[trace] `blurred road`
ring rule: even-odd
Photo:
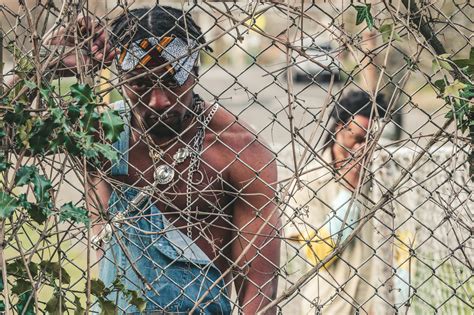
[[[288,106],[287,81],[281,76],[277,78],[268,74],[269,69],[264,70],[255,64],[249,70],[235,69],[224,69],[218,66],[201,72],[200,85],[196,90],[206,99],[218,99],[221,105],[236,115],[243,121],[249,124],[276,152],[290,142],[291,138]],[[292,108],[293,122],[293,127],[299,130],[307,140],[315,128],[315,120],[319,119],[327,92],[327,85],[319,86],[315,84],[301,83],[295,83],[292,88],[295,101]],[[431,106],[432,103],[440,103],[430,95],[418,96],[412,100],[416,106],[406,106],[403,111],[403,138],[407,138],[409,134],[418,135],[428,135],[437,131],[444,122],[445,110],[432,113],[436,106]],[[389,123],[385,136],[389,136],[395,127]],[[341,89],[340,84],[334,84],[332,95]],[[320,127],[316,131],[316,135],[320,135],[324,128]],[[327,121],[326,114],[323,122]]]

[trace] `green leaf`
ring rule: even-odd
[[[68,153],[69,153],[76,156],[80,155],[81,151],[81,150],[77,141],[72,137],[68,135],[63,133],[64,139],[64,144]]]
[[[454,100],[453,109],[448,112],[445,117],[450,119],[455,117],[456,121],[456,125],[457,129],[464,133],[471,125],[473,120],[473,116],[474,108],[469,102],[474,98],[474,86],[469,83],[460,83],[464,84],[464,88],[458,91],[459,93],[459,98]]]
[[[19,75],[23,78],[26,75],[24,74],[29,72],[35,68],[35,66],[33,62],[33,59],[29,57],[29,55],[22,51],[17,45],[15,41],[10,41],[6,47],[7,50],[14,56],[16,60],[15,69],[15,73]]]
[[[112,162],[116,161],[119,159],[119,155],[117,151],[112,146],[108,144],[94,143],[94,146],[99,153],[105,158]]]
[[[33,186],[33,191],[37,202],[45,206],[48,202],[50,198],[49,191],[52,187],[51,181],[44,176],[38,173],[38,169],[34,166],[22,166],[18,171],[15,178],[15,182],[17,186],[22,186],[26,184],[32,183],[34,187]]]
[[[58,153],[60,148],[64,143],[64,135],[61,131],[57,136],[52,139],[50,143],[50,151],[54,153]]]
[[[32,136],[37,134],[47,139],[49,137],[50,137],[52,132],[55,127],[58,127],[58,124],[53,121],[55,120],[51,117],[46,118],[48,119],[42,119],[39,117],[33,120],[32,132]]]
[[[469,66],[474,65],[474,60],[468,59],[455,59],[457,60],[452,60],[459,68],[463,68]]]
[[[97,297],[102,297],[104,294],[105,289],[105,285],[102,280],[98,279],[91,279],[91,294]]]
[[[101,114],[100,122],[101,121],[106,139],[112,142],[114,142],[118,140],[121,132],[124,130],[124,123],[121,117],[117,111],[113,110],[107,110]]]
[[[126,290],[125,287],[120,278],[116,278],[113,282],[112,285],[115,291],[116,290],[122,292],[124,292]]]
[[[11,167],[12,163],[8,162],[5,155],[1,154],[3,155],[0,155],[0,172],[2,172],[6,170]]]
[[[32,71],[35,67],[32,57],[31,59],[28,54],[24,52],[18,52],[22,55],[21,56],[17,62],[17,64],[15,68],[15,72],[20,73],[21,73],[23,77],[23,73],[25,74]]]
[[[59,309],[59,297],[58,297],[55,295],[54,294],[46,304],[45,309],[45,311],[51,314],[55,312]]]
[[[55,103],[53,97],[52,99],[53,88],[54,87],[48,86],[40,88],[40,90],[39,90],[43,100],[47,102],[46,103],[48,106],[49,107],[55,106]]]
[[[433,59],[432,64],[432,68],[433,72],[435,72],[440,69],[444,69],[449,71],[453,71],[453,69],[449,62],[449,58],[450,54],[442,54]]]
[[[384,24],[379,28],[380,34],[381,32],[383,42],[385,43],[389,41],[392,33],[393,31],[393,37],[391,37],[395,40],[401,41],[401,39],[397,32],[394,29],[394,25],[392,24]]]
[[[56,315],[63,314],[66,310],[66,302],[65,297],[61,296],[59,292],[56,292],[50,299],[46,304],[45,311],[52,315]],[[59,306],[61,301],[61,313]]]
[[[137,291],[131,291],[131,290],[129,291],[132,297],[129,302],[130,304],[135,306],[138,308],[139,312],[143,312],[145,309],[147,304],[146,300],[141,297],[139,297]]]
[[[52,187],[52,182],[43,175],[35,174],[32,181],[34,187],[33,191],[35,196],[38,203],[42,203],[47,202],[50,198],[49,191]]]
[[[100,315],[115,315],[118,313],[117,306],[111,301],[103,299],[98,299],[99,303],[101,310],[101,311]]]
[[[28,280],[21,279],[17,278],[13,287],[12,288],[11,292],[19,296],[22,294],[23,294],[32,290],[32,285],[30,281]]]
[[[7,274],[10,275],[20,276],[25,276],[25,272],[23,260],[19,258],[12,262],[7,264]]]
[[[462,98],[464,98],[468,100],[472,100],[474,97],[474,85],[473,85],[470,83],[466,83],[466,87],[461,91],[460,96]]]
[[[371,4],[366,4],[364,5],[356,5],[354,6],[357,12],[356,23],[357,26],[365,21],[366,22],[369,29],[371,31],[374,25],[374,21],[373,16],[372,16],[370,11],[371,7]]]
[[[75,100],[78,105],[86,105],[94,102],[94,94],[91,88],[88,84],[81,84],[77,83],[72,85],[71,85],[70,89],[71,91],[71,95]]]
[[[17,259],[11,263],[8,263],[7,266],[7,274],[10,275],[20,275],[20,276],[24,274],[24,265],[21,259]]]
[[[80,116],[81,112],[80,107],[77,106],[73,104],[71,105],[70,105],[67,112],[67,116],[71,124],[75,124]]]
[[[459,97],[460,95],[460,91],[466,88],[466,84],[463,83],[458,80],[455,80],[453,83],[445,87],[444,95],[445,97],[450,96]]]
[[[451,65],[450,66],[449,62],[443,60],[439,60],[439,66],[443,69],[445,69],[449,71],[453,71],[453,69]]]
[[[16,124],[20,125],[25,123],[26,121],[30,119],[30,115],[31,116],[29,112],[25,112],[23,106],[19,104],[16,104],[12,113],[12,111],[8,111],[5,115],[5,121],[10,124]]]
[[[36,204],[30,204],[30,208],[27,208],[28,213],[33,220],[39,224],[43,224],[47,219],[49,215],[51,212],[49,209],[51,208],[50,204],[47,204],[47,206],[40,206]]]
[[[26,80],[23,80],[24,86],[25,86],[32,90],[36,89],[37,87],[36,83],[33,82],[29,80],[24,79]]]
[[[47,147],[48,147],[50,143],[49,139],[40,133],[32,133],[30,136],[28,143],[32,153],[34,154],[38,154],[47,151]]]
[[[434,82],[434,85],[438,90],[441,94],[445,94],[444,93],[446,86],[446,81],[443,79],[439,79]]]
[[[69,202],[65,204],[60,208],[60,222],[63,222],[67,220],[71,220],[71,221],[79,223],[85,223],[83,224],[87,225],[90,223],[87,210],[82,207],[78,207],[74,206],[72,202]]]
[[[16,173],[15,180],[15,184],[18,186],[23,186],[25,185],[30,184],[34,174],[38,172],[38,171],[35,166],[29,166],[25,165],[25,166],[20,167]]]
[[[17,259],[11,263],[7,264],[7,273],[8,275],[12,275],[18,278],[21,277],[25,279],[27,278],[27,271],[26,271],[24,263],[21,258]],[[29,271],[32,276],[32,277],[36,277],[38,273],[38,267],[36,263],[32,262],[31,261],[28,265],[28,267]]]
[[[464,72],[472,78],[473,75],[474,77],[474,47],[471,47],[470,53],[468,59],[462,59],[452,60],[459,68],[464,69]]]
[[[59,148],[64,146],[65,150],[69,153],[73,155],[78,156],[81,152],[81,148],[80,148],[78,143],[69,133],[64,131],[65,130],[60,130],[62,131],[59,131],[56,137],[51,140],[50,149],[52,152],[56,152],[60,149]]]
[[[64,127],[65,121],[65,117],[64,112],[61,108],[55,107],[54,108],[50,108],[50,112],[52,120],[55,125],[54,127]]]
[[[29,315],[35,315],[34,308],[34,299],[32,296],[33,293],[31,291],[22,294],[19,296],[18,301],[16,305],[18,314]]]
[[[80,300],[76,295],[75,298],[74,304],[75,308],[74,315],[83,315],[85,314],[85,310],[82,306]]]
[[[10,104],[10,98],[5,96],[6,97],[0,98],[0,104],[5,106],[9,106]]]
[[[21,125],[18,129],[18,131],[17,136],[19,141],[25,148],[29,148],[29,141],[30,135],[33,125],[31,118],[30,120],[25,121],[25,124]]]
[[[3,191],[0,190],[0,218],[4,219],[9,217],[12,213],[18,206],[18,202],[17,199],[11,196],[7,193]]]
[[[97,149],[96,144],[94,141],[94,137],[90,135],[80,135],[78,137],[81,142],[80,144],[82,149],[82,154],[88,159],[97,162],[97,158],[99,157],[98,147]]]
[[[59,280],[59,275],[61,272],[61,277],[60,282],[66,284],[70,284],[70,276],[64,268],[60,266],[59,262],[55,262],[41,261],[40,266],[43,271],[49,276],[50,276],[51,280]]]
[[[87,133],[92,133],[97,131],[96,127],[98,124],[100,115],[95,111],[95,105],[91,104],[89,104],[83,107],[83,115],[81,119],[80,120],[80,124],[82,128],[82,130],[86,132]]]
[[[33,262],[29,262],[28,267],[29,271],[33,278],[37,276],[38,274],[38,266],[37,264]]]

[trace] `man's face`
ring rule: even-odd
[[[360,115],[355,115],[353,119],[348,123],[344,125],[341,122],[336,129],[335,142],[332,148],[332,152],[336,163],[336,167],[339,167],[349,162],[352,153],[356,158],[358,152],[359,152],[366,141],[367,131],[369,129],[370,121],[367,117]]]
[[[133,106],[133,112],[136,118],[141,120],[146,130],[148,130],[157,137],[173,135],[180,132],[183,128],[183,122],[187,111],[191,108],[193,95],[192,91],[195,83],[194,75],[191,73],[185,83],[181,86],[177,85],[172,76],[168,74],[164,69],[153,70],[153,68],[157,68],[160,64],[150,64],[146,65],[148,69],[136,69],[127,73],[124,77],[124,80],[129,80],[124,86],[127,95],[131,101]],[[135,78],[138,74],[139,78]]]

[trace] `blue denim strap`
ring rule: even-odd
[[[118,111],[125,123],[124,129],[120,135],[119,140],[113,143],[113,147],[119,152],[119,160],[112,165],[111,174],[113,176],[124,175],[128,175],[128,169],[129,147],[130,125],[130,112],[127,108],[125,101],[121,100],[112,104],[113,108]]]
[[[108,288],[112,287],[115,279],[120,278],[126,289],[140,291],[147,302],[146,310],[141,312],[134,306],[129,303],[129,298],[120,293],[112,292],[106,298],[115,302],[121,310],[118,314],[175,314],[188,313],[194,306],[197,301],[206,294],[195,313],[207,315],[223,315],[232,314],[231,305],[226,283],[221,277],[221,273],[204,252],[190,239],[172,224],[154,204],[148,203],[141,210],[146,216],[136,219],[139,213],[130,215],[129,223],[118,230],[104,250],[105,254],[100,263],[100,278]],[[113,214],[120,212],[126,212],[130,207],[129,203],[140,191],[136,188],[125,185],[121,185],[120,190],[114,189],[109,201],[109,211]],[[148,289],[131,266],[132,262],[153,289]],[[141,231],[165,232],[148,235]],[[119,238],[123,243],[123,247],[118,244]],[[100,311],[98,305],[95,310]]]
[[[166,231],[165,234],[166,239],[171,246],[169,246],[162,248],[162,252],[166,255],[172,259],[179,261],[188,262],[205,265],[210,264],[218,270],[208,257],[201,249],[198,245],[182,232],[171,224],[164,216],[162,216],[163,226],[163,231]],[[152,212],[155,212],[155,217],[162,213],[157,208],[153,206]]]

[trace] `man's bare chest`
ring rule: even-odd
[[[178,163],[174,157],[179,149],[185,147],[181,145],[174,145],[167,149],[159,160],[153,157],[148,146],[138,144],[131,147],[128,156],[128,175],[114,177],[119,181],[136,188],[142,188],[151,185],[155,187],[154,201],[160,210],[171,216],[179,216],[184,211],[191,211],[196,218],[210,217],[218,213],[230,213],[229,204],[231,190],[226,182],[225,173],[225,164],[219,154],[218,147],[206,146],[204,151],[194,156],[190,155]],[[161,165],[172,170],[172,180],[168,183],[162,184],[156,181],[156,174]]]

